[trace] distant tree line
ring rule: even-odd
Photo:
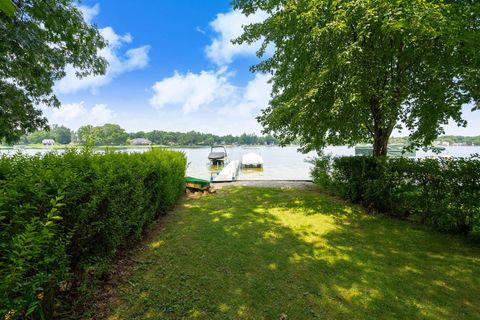
[[[79,128],[76,132],[62,125],[53,125],[49,131],[38,131],[22,137],[18,142],[22,144],[40,144],[45,139],[53,139],[58,144],[67,144],[71,143],[83,145],[89,143],[98,146],[106,146],[127,145],[131,139],[140,138],[148,139],[152,144],[172,146],[209,146],[214,144],[263,145],[274,145],[278,144],[278,140],[269,135],[265,136],[244,133],[239,136],[228,135],[222,136],[206,133],[202,133],[194,131],[186,132],[173,132],[156,130],[148,132],[141,131],[130,133],[126,132],[123,128],[116,124],[107,124],[100,126],[85,125]],[[480,146],[480,136],[459,136],[445,135],[437,138],[433,144],[443,144],[447,143],[451,145],[455,144]],[[398,143],[403,144],[408,144],[408,137],[393,137],[389,140],[392,145]]]
[[[248,134],[244,133],[239,136],[227,135],[223,136],[215,135],[208,133],[203,133],[192,131],[183,133],[181,132],[170,132],[155,130],[150,132],[137,132],[128,134],[129,139],[140,138],[145,138],[151,141],[152,143],[162,145],[204,145],[223,144],[256,145],[277,144],[277,140],[271,136],[258,136],[254,134]]]
[[[148,132],[141,131],[130,133],[117,124],[107,124],[100,126],[85,125],[79,128],[76,132],[64,126],[53,125],[49,131],[38,131],[22,137],[18,142],[22,144],[40,144],[45,139],[54,139],[57,144],[67,144],[72,143],[84,145],[85,144],[92,144],[98,146],[108,146],[127,145],[131,139],[140,138],[148,139],[152,144],[174,146],[209,146],[215,144],[261,145],[268,145],[277,144],[277,140],[271,136],[260,136],[244,133],[239,136],[228,135],[222,136],[206,133],[202,133],[194,131],[186,132],[172,132],[156,130]]]

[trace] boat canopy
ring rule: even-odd
[[[259,154],[255,153],[249,153],[242,156],[242,161],[241,161],[243,166],[259,165],[263,165],[264,164],[264,160],[263,159]]]
[[[227,152],[225,147],[223,146],[212,146],[211,149],[208,159],[213,160],[225,160],[223,159],[227,157]]]

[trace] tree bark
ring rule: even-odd
[[[390,135],[388,131],[390,131],[380,128],[375,131],[373,147],[373,154],[375,157],[382,156],[387,156],[388,146],[389,137]]]
[[[387,156],[387,149],[388,145],[389,137],[391,133],[391,129],[384,127],[384,116],[380,107],[378,98],[373,95],[370,99],[370,105],[373,121],[373,156]]]

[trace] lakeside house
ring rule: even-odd
[[[53,146],[55,143],[54,139],[43,139],[42,142],[43,145],[48,146]]]
[[[129,140],[129,144],[134,145],[150,145],[153,143],[149,140],[144,138],[135,138],[131,140]]]

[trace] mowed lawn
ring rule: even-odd
[[[136,263],[120,288],[108,319],[480,319],[480,248],[457,236],[443,234],[406,222],[366,213],[361,209],[315,191],[250,188],[221,189],[217,194],[194,200],[184,200],[178,209],[169,217],[164,229],[135,256]]]

